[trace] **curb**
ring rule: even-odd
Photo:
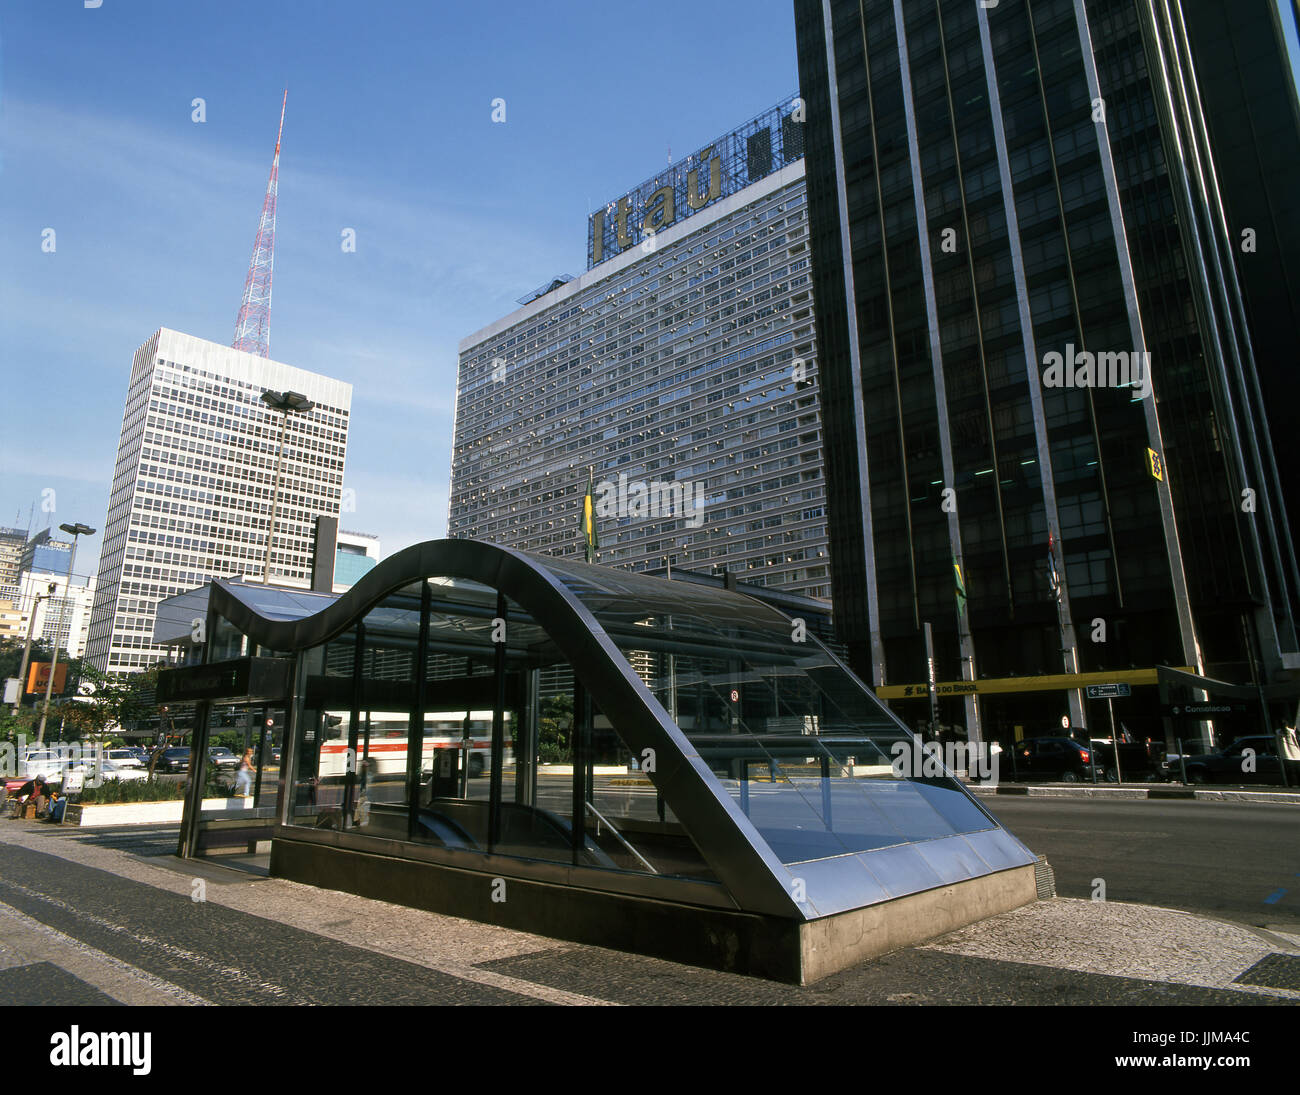
[[[964,784],[968,791],[979,796],[1014,795],[1044,798],[1087,798],[1133,800],[1142,799],[1221,801],[1300,805],[1300,792],[1228,790],[1205,790],[1182,787],[1115,787],[1056,785],[1049,784],[1039,785],[1014,784],[991,786]]]

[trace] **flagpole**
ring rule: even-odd
[[[583,509],[582,524],[584,539],[585,559],[588,564],[594,564],[597,541],[595,522],[594,501],[592,495],[594,476],[594,466],[589,466],[589,479],[586,493],[583,500]]]
[[[969,625],[968,599],[961,562],[954,551],[952,558],[956,589],[957,615],[961,678],[974,684],[976,677],[973,638]],[[981,717],[977,692],[972,691],[963,696],[968,744],[976,745],[983,741]]]
[[[1062,650],[1064,667],[1067,673],[1078,675],[1080,671],[1078,652],[1072,621],[1066,614],[1063,592],[1063,577],[1056,563],[1056,547],[1054,531],[1049,521],[1049,580],[1057,603],[1058,628],[1063,645]],[[1067,701],[1071,709],[1071,727],[1087,728],[1087,720],[1082,687],[1067,689]]]

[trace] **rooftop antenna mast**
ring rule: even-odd
[[[269,359],[270,317],[279,162],[284,115],[287,98],[287,87],[284,96],[276,145],[265,197],[236,325],[233,348]]]

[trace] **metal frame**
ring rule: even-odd
[[[587,270],[619,255],[642,242],[642,222],[654,209],[653,196],[664,187],[673,191],[674,224],[804,156],[803,122],[792,119],[794,96],[788,96],[780,103],[687,156],[683,161],[632,188],[589,215],[587,230]],[[749,159],[749,142],[760,133],[768,133],[769,149],[768,170],[751,173]],[[616,223],[618,209],[621,202],[627,202],[627,245],[620,245]],[[710,193],[713,161],[718,162],[720,191],[705,201],[698,200]],[[601,222],[600,257],[596,255],[596,224]],[[787,124],[799,127],[788,132],[796,137],[787,148]]]
[[[498,612],[508,599],[543,629],[573,669],[582,691],[617,728],[620,739],[636,756],[652,748],[657,759],[651,780],[739,909],[791,919],[812,919],[902,895],[883,893],[858,856],[852,854],[821,861],[784,865],[642,679],[590,610],[546,564],[545,559],[483,542],[444,539],[415,545],[384,561],[337,601],[314,615],[291,621],[264,618],[225,586],[214,582],[210,610],[231,621],[261,647],[298,652],[295,708],[281,771],[280,825],[290,826],[293,748],[301,737],[303,654],[352,628],[387,597],[416,581],[423,583],[421,635],[427,637],[429,578],[452,578],[480,583],[498,592]],[[1030,853],[998,828],[957,837],[925,841],[941,863],[979,849],[989,872],[1034,861]],[[709,598],[724,615],[730,600],[739,620],[756,606],[781,621],[789,618],[757,600],[729,590],[709,590]],[[883,713],[888,710],[812,635],[809,647],[823,651]],[[458,865],[497,865],[502,857],[462,852],[452,857]],[[566,569],[590,570],[593,586],[621,574],[564,560]],[[513,873],[555,872],[556,866],[514,859]],[[643,583],[663,582],[666,597],[684,593],[662,579],[628,575]],[[590,797],[575,761],[574,797]],[[279,832],[283,838],[312,840],[297,826]],[[636,883],[641,888],[668,880],[657,878]],[[625,883],[610,877],[610,889],[625,889]],[[957,879],[937,877],[927,888]],[[889,855],[904,853],[907,844],[888,850]],[[498,679],[506,667],[498,651]],[[580,870],[585,880],[603,873]],[[836,863],[844,864],[842,872],[832,880]],[[575,718],[588,706],[575,704]]]

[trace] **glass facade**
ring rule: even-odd
[[[1216,208],[1197,200],[1210,168],[1203,120],[1179,98],[1192,69],[1179,14],[1155,19],[1133,0],[1003,0],[993,8],[958,0],[796,0],[802,90],[808,104],[808,192],[819,331],[837,632],[859,673],[881,686],[926,679],[925,623],[932,624],[940,680],[979,680],[1184,664],[1222,679],[1250,679],[1256,655],[1274,672],[1295,658],[1295,567],[1282,495],[1259,416],[1247,325],[1230,269],[1236,250]],[[987,737],[1046,731],[1064,711],[1063,692],[980,697]],[[1146,369],[1147,397],[1138,383],[1052,382],[1049,362],[1084,354]],[[1131,730],[1164,735],[1154,692],[1131,710]],[[1084,726],[1087,704],[1072,690],[1069,721]],[[1240,504],[1255,483],[1258,509]]]
[[[221,657],[236,647],[294,662],[277,811],[285,837],[386,854],[425,854],[437,862],[522,877],[566,878],[569,884],[812,919],[1034,861],[949,774],[904,773],[897,758],[915,744],[900,722],[824,647],[776,609],[739,593],[516,552],[472,541],[446,540],[415,546],[382,563],[346,595],[303,601],[286,592],[224,582],[210,587],[208,668],[234,664]],[[538,676],[561,665],[572,672],[571,692],[541,699]]]
[[[448,532],[547,554],[582,556],[578,519],[590,478],[597,497],[598,562],[642,571],[670,566],[709,572],[725,567],[747,582],[827,599],[830,594],[815,323],[812,308],[802,156],[802,126],[787,103],[711,145],[719,191],[693,210],[686,161],[626,194],[632,228],[620,245],[613,215],[605,221],[602,261],[461,343]],[[653,219],[650,207],[664,209],[663,188],[676,194],[672,224]],[[640,488],[670,502],[639,507],[631,500]],[[648,216],[658,227],[651,236],[639,227]]]

